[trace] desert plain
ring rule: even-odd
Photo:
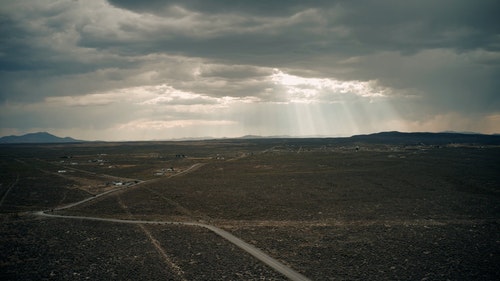
[[[227,139],[195,141],[47,144],[0,144],[0,279],[9,280],[284,280],[288,278],[212,231],[196,224],[211,225],[228,232],[311,280],[500,280],[500,146],[471,144],[369,143],[320,138],[316,139]],[[170,223],[121,223],[126,220]],[[84,218],[116,219],[118,221],[94,220]]]

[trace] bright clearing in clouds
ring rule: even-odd
[[[407,1],[403,4],[385,0],[370,4],[365,1],[273,1],[263,5],[252,1],[148,1],[102,0],[80,1],[59,0],[21,1],[2,2],[0,16],[4,19],[0,33],[0,136],[45,131],[62,136],[93,140],[137,140],[214,137],[237,137],[245,135],[281,136],[344,136],[390,130],[409,131],[472,131],[486,133],[500,133],[500,99],[498,95],[500,71],[500,24],[495,13],[500,7],[495,1],[472,3],[466,1],[436,2]]]
[[[48,97],[36,107],[72,108],[73,114],[79,114],[83,117],[85,112],[94,111],[106,112],[123,120],[108,129],[108,139],[125,139],[131,135],[139,135],[143,139],[180,138],[192,136],[219,137],[237,137],[247,134],[303,136],[332,136],[331,128],[336,128],[335,135],[345,135],[362,132],[356,123],[361,121],[353,117],[359,105],[366,104],[380,109],[382,105],[386,109],[383,92],[375,81],[342,81],[325,78],[307,78],[288,74],[278,69],[273,69],[268,76],[260,78],[260,87],[264,89],[262,95],[250,96],[211,96],[210,92],[181,90],[165,84],[117,89],[105,92],[71,96]],[[212,84],[206,80],[207,87],[225,87],[228,82],[224,81]],[[388,118],[387,112],[377,117],[377,122],[381,122]],[[203,73],[198,72],[195,80],[202,80]]]

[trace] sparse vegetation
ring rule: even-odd
[[[30,212],[61,206],[115,188],[113,181],[142,183],[65,210],[53,213],[96,217],[174,221],[202,221],[225,229],[314,280],[499,280],[497,267],[500,256],[500,176],[500,147],[490,146],[372,144],[337,142],[331,139],[222,140],[183,142],[57,144],[51,145],[1,145],[0,194],[4,199],[0,207],[2,224],[0,272],[3,280],[32,279],[71,280],[95,279],[130,280],[139,278],[177,280],[283,280],[282,276],[214,234],[194,226],[156,225],[143,226],[37,217]],[[151,239],[155,239],[168,257],[168,263],[163,259]],[[171,167],[175,168],[158,177],[154,172]],[[188,173],[181,173],[199,163],[203,164]]]

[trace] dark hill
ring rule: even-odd
[[[365,135],[356,135],[349,138],[352,141],[358,142],[373,143],[400,144],[411,145],[419,144],[432,145],[442,145],[455,143],[466,144],[500,145],[500,135],[471,134],[467,133],[439,133],[417,132],[407,133],[392,131],[394,132],[384,132]]]
[[[0,138],[0,143],[64,143],[83,142],[82,140],[78,140],[68,137],[61,138],[53,135],[46,132],[40,132],[36,133],[31,133],[20,136],[7,136]]]

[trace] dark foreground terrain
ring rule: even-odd
[[[0,145],[0,280],[287,280],[284,276],[207,229],[189,225],[135,224],[37,216],[35,211],[46,210],[50,214],[90,217],[181,222],[201,222],[222,228],[313,280],[500,280],[500,147],[495,145],[402,143],[338,141],[334,139],[258,139],[178,142],[49,144],[39,145]],[[91,197],[96,199],[70,208],[57,210],[62,206]],[[122,189],[104,196],[94,196],[113,189]]]

